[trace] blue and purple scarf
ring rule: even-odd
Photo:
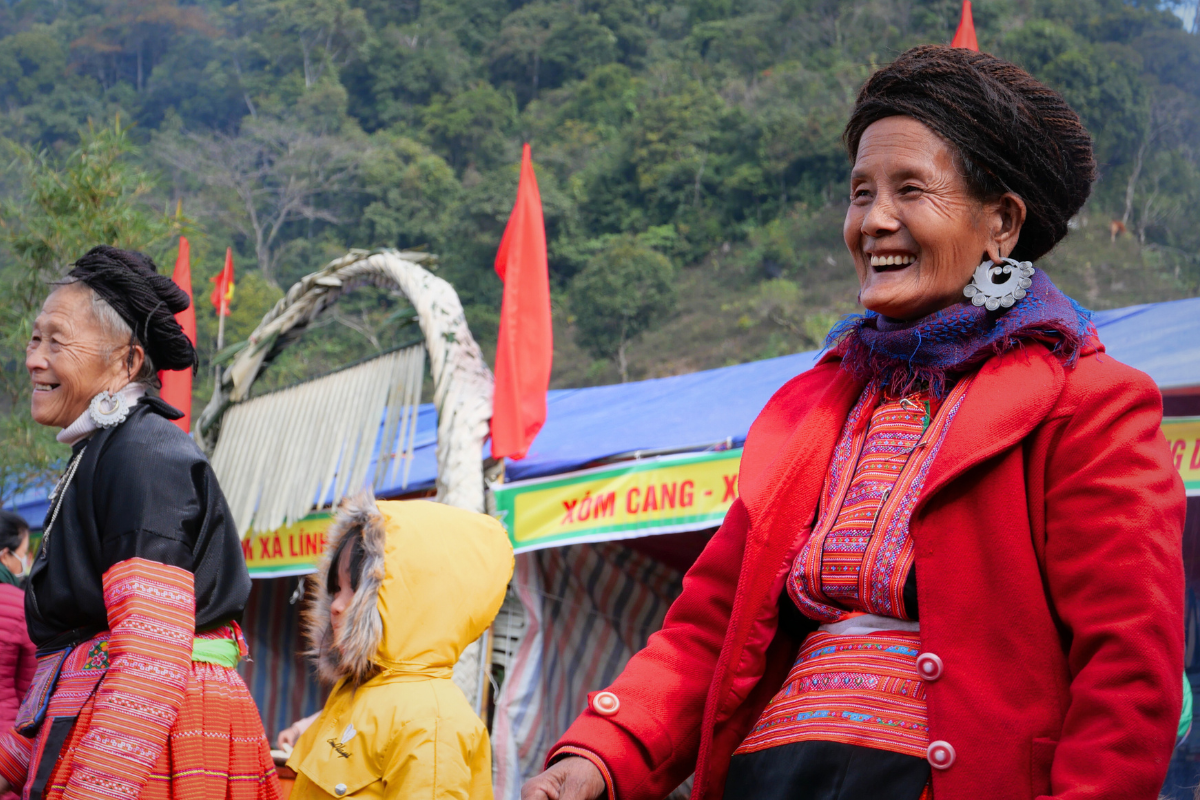
[[[940,398],[948,391],[947,376],[964,372],[993,355],[1001,354],[1031,340],[1042,341],[1067,364],[1073,364],[1093,333],[1090,313],[1059,290],[1042,270],[1036,270],[1026,296],[1009,309],[991,312],[966,300],[913,322],[896,322],[871,311],[843,319],[831,331],[825,345],[843,350],[843,367],[862,380],[877,380],[891,395],[902,396],[925,386]]]

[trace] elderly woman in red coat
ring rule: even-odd
[[[525,800],[658,800],[694,771],[693,798],[744,800],[1006,800],[1156,797],[1166,773],[1180,711],[1183,656],[1182,486],[1160,432],[1161,399],[1149,377],[1106,356],[1085,313],[1034,264],[1059,241],[1088,196],[1095,172],[1090,136],[1061,97],[1010,63],[973,51],[929,46],[910,50],[872,76],[861,92],[844,136],[853,165],[844,235],[859,277],[865,314],[845,321],[831,336],[837,344],[816,367],[783,386],[754,423],[744,447],[739,500],[689,574],[664,626],[610,687],[590,695],[589,706],[550,752],[547,771],[526,783]]]

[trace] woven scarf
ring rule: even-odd
[[[875,380],[893,396],[901,396],[927,386],[937,397],[944,397],[949,388],[947,377],[962,373],[993,355],[1001,354],[1031,340],[1044,342],[1064,363],[1073,364],[1094,330],[1090,323],[1091,313],[1060,291],[1042,270],[1036,270],[1026,296],[1010,308],[991,312],[966,300],[913,322],[899,322],[872,312],[850,316],[838,323],[830,333],[825,345],[843,350],[842,366],[863,381]]]

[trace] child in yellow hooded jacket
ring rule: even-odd
[[[513,567],[512,549],[502,525],[487,516],[427,501],[378,501],[364,495],[343,504],[327,536],[326,554],[318,570],[318,592],[306,622],[320,677],[335,684],[322,712],[299,739],[287,764],[298,773],[291,799],[355,798],[492,800],[490,744],[486,728],[450,677],[462,650],[490,626],[501,605]]]

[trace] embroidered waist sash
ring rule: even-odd
[[[917,673],[916,660],[920,648],[919,633],[893,631],[860,635],[839,635],[818,631],[808,636],[785,683],[736,753],[748,753],[798,741],[834,741],[924,757],[928,743],[928,724],[924,683]]]

